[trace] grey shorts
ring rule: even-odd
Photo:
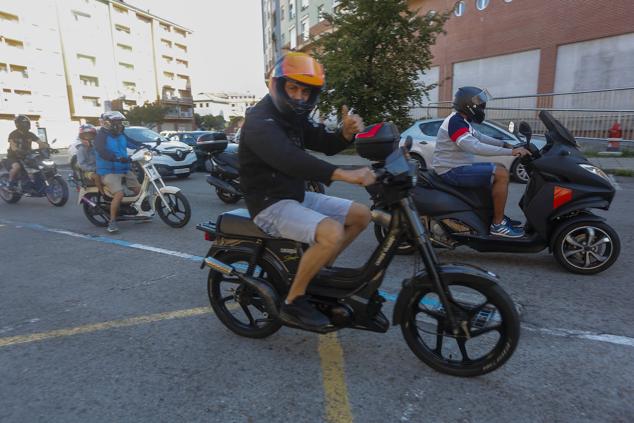
[[[309,244],[314,244],[317,226],[324,219],[330,217],[343,225],[353,202],[349,200],[306,191],[303,203],[290,199],[278,201],[257,214],[253,222],[265,232],[272,236],[289,239]]]

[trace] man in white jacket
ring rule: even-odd
[[[508,195],[509,171],[502,165],[490,162],[482,163],[475,163],[475,155],[490,156],[510,155],[519,156],[530,155],[529,151],[521,147],[515,148],[503,141],[481,134],[471,126],[470,122],[480,123],[484,122],[486,103],[490,98],[488,91],[475,87],[460,87],[454,96],[453,106],[456,111],[445,119],[438,132],[432,166],[445,182],[452,185],[468,188],[487,186],[491,188],[494,211],[490,231],[491,235],[513,238],[523,237],[524,231],[520,228],[521,222],[514,221],[504,215],[504,210]]]

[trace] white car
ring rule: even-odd
[[[144,127],[138,126],[130,126],[125,128],[125,134],[132,139],[152,146],[156,145],[157,138],[162,140],[157,149],[161,154],[154,157],[153,164],[162,176],[175,176],[179,178],[187,178],[192,172],[196,162],[196,155],[191,147],[184,143],[179,141],[171,141],[160,135],[156,132]],[[73,163],[76,155],[76,149],[81,141],[75,140],[69,148],[69,154]],[[128,154],[131,155],[134,150],[128,148]]]
[[[125,134],[135,141],[154,146],[159,138],[161,141],[157,149],[161,154],[153,158],[153,164],[162,176],[175,176],[181,178],[186,178],[192,173],[195,167],[196,159],[196,155],[193,148],[182,142],[178,141],[171,141],[156,132],[144,127],[138,126],[130,126],[125,128]]]
[[[411,136],[413,140],[412,148],[410,152],[411,156],[418,161],[421,168],[425,169],[431,165],[438,131],[444,119],[437,119],[419,120],[401,134],[401,146],[407,136]],[[518,158],[513,156],[477,156],[477,161],[484,162],[491,162],[503,164],[510,172],[513,179],[518,182],[523,183],[527,183],[530,178],[524,166],[520,163]],[[502,140],[511,144],[516,144],[523,142],[512,133],[489,121],[484,121],[482,124],[470,123],[477,131],[494,138]],[[545,144],[545,139],[542,137],[534,137],[530,140],[537,148],[541,149]]]

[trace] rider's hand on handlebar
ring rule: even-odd
[[[529,151],[523,147],[512,148],[512,155],[514,156],[518,156],[522,157],[525,156],[529,156],[531,155],[530,151]]]
[[[351,170],[336,169],[332,176],[332,181],[342,181],[357,185],[366,186],[376,183],[376,176],[372,170],[367,167],[357,169]]]

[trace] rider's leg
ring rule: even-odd
[[[346,216],[344,227],[344,236],[340,248],[334,251],[332,256],[327,265],[333,265],[336,259],[347,247],[369,224],[371,220],[371,214],[370,210],[367,206],[357,203],[353,203],[350,207],[348,214]]]
[[[138,195],[140,191],[141,187],[141,186],[135,173],[131,171],[127,171],[129,172],[126,175],[126,186],[136,195]]]
[[[111,204],[110,209],[110,220],[111,222],[115,222],[118,215],[119,208],[122,200],[124,196],[124,192],[122,191],[118,191],[120,192],[117,192],[113,195]]]
[[[508,194],[509,179],[510,179],[508,170],[502,165],[498,164],[495,165],[494,180],[492,186],[493,214],[493,224],[500,224],[504,218],[504,212]]]
[[[14,162],[11,167],[10,171],[9,172],[9,181],[12,183],[16,181],[18,177],[21,167],[19,163],[15,162]]]
[[[315,243],[305,251],[300,261],[297,272],[286,299],[286,303],[292,303],[295,298],[305,294],[307,287],[312,279],[319,271],[323,267],[327,264],[332,257],[333,251],[340,251],[345,238],[344,227],[338,222],[329,218],[325,218],[318,224],[315,235]]]

